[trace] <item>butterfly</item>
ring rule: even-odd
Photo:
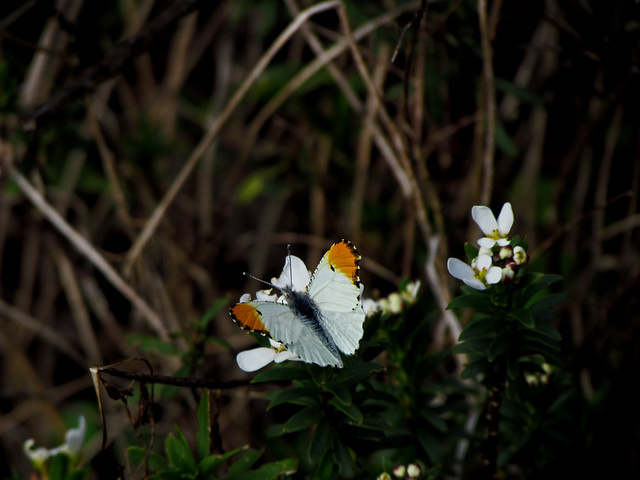
[[[294,288],[294,274],[309,277],[304,264],[299,258],[288,254],[281,279],[275,279],[268,284],[282,292],[283,298],[279,301],[248,301],[235,304],[230,310],[231,318],[243,329],[259,333],[279,342],[305,362],[326,366],[343,367],[341,353],[352,355],[357,349],[363,334],[364,313],[361,302],[361,291],[358,272],[361,256],[351,242],[342,240],[331,246],[322,258],[304,290]]]

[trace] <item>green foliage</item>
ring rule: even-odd
[[[221,454],[211,452],[210,426],[211,422],[208,390],[202,397],[198,408],[197,417],[198,429],[195,442],[195,452],[191,447],[185,436],[177,425],[174,432],[166,437],[164,447],[165,455],[147,451],[140,447],[132,446],[127,449],[128,459],[138,467],[143,466],[150,471],[150,478],[158,480],[180,480],[187,479],[198,480],[223,478],[239,480],[265,479],[270,480],[279,478],[297,469],[297,463],[293,458],[264,464],[257,468],[252,468],[262,455],[263,451],[247,449],[243,447]]]
[[[483,383],[489,386],[502,379],[507,380],[507,392],[514,394],[523,390],[528,364],[527,359],[531,356],[538,356],[545,362],[559,366],[564,364],[559,345],[560,335],[551,323],[553,313],[551,309],[565,298],[562,294],[544,295],[544,289],[562,279],[558,276],[528,273],[516,282],[494,285],[491,289],[479,291],[469,288],[449,304],[448,308],[472,308],[478,310],[473,319],[464,329],[459,338],[460,343],[453,349],[456,353],[467,354],[469,361],[462,373],[462,378],[473,378],[480,375]]]

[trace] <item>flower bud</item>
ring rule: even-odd
[[[411,464],[407,466],[407,476],[410,478],[419,478],[421,474],[421,469],[419,465],[415,464]]]
[[[521,247],[518,246],[514,248],[513,255],[516,264],[521,265],[527,262],[528,258],[528,256],[525,250]]]
[[[404,478],[406,473],[406,467],[403,465],[399,465],[394,468],[393,471],[394,476],[398,478]]]

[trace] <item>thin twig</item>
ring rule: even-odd
[[[97,268],[114,287],[138,309],[147,321],[152,330],[163,340],[169,341],[170,337],[161,319],[156,313],[120,276],[116,271],[92,245],[69,224],[45,199],[42,195],[10,162],[3,162],[8,174],[17,184],[30,201],[44,216],[58,232],[62,235],[83,255]]]
[[[156,230],[167,209],[174,199],[211,143],[217,136],[248,91],[277,53],[289,39],[312,15],[334,8],[341,4],[337,1],[333,0],[315,5],[301,12],[276,39],[254,67],[220,114],[216,117],[208,131],[195,148],[185,163],[178,175],[153,212],[139,236],[137,237],[127,255],[123,267],[123,271],[127,277],[132,267],[142,250]]]
[[[122,42],[110,55],[100,62],[87,70],[78,78],[67,86],[54,94],[43,103],[28,111],[20,118],[23,128],[31,130],[65,106],[74,100],[92,91],[101,83],[119,73],[126,63],[148,49],[154,42],[162,37],[162,33],[168,28],[173,26],[177,20],[186,15],[198,6],[204,0],[184,0],[179,2],[172,2],[169,7],[152,20],[143,32]]]
[[[181,387],[215,389],[229,389],[249,385],[251,381],[250,379],[241,379],[225,381],[220,381],[201,379],[195,379],[154,374],[147,374],[136,372],[129,372],[109,367],[96,367],[98,374],[107,374],[115,377],[137,381],[152,384],[159,384],[176,386]]]
[[[326,66],[329,73],[342,92],[352,109],[357,112],[362,112],[363,104],[355,93],[346,76],[331,62],[339,55],[349,48],[349,42],[344,39],[324,51],[322,46],[311,32],[306,38],[311,48],[317,57],[281,88],[257,114],[248,129],[243,149],[239,156],[239,166],[243,164],[263,125],[290,96],[313,75]],[[369,123],[378,148],[398,181],[404,194],[409,191],[409,182],[390,146],[382,134],[379,127],[373,118],[365,118],[365,122]],[[355,41],[361,40],[381,26],[386,24],[400,15],[414,7],[414,3],[390,11],[369,22],[353,32],[352,36]],[[297,11],[294,4],[288,2],[292,7],[293,12]],[[231,180],[229,184],[235,186],[236,182]],[[301,29],[302,33],[305,34],[305,30]]]
[[[22,310],[15,307],[7,303],[0,299],[0,317],[7,319],[39,336],[53,346],[53,347],[69,357],[79,365],[85,365],[86,361],[82,355],[59,333],[54,329],[29,315]]]
[[[483,159],[483,180],[481,194],[481,204],[489,206],[493,187],[495,143],[496,102],[494,84],[493,61],[491,42],[487,20],[487,0],[478,0],[478,11],[483,57],[483,63],[484,103],[483,107],[485,114],[485,121]]]

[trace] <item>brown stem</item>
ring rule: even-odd
[[[497,465],[500,416],[500,410],[505,390],[505,383],[502,381],[491,387],[489,394],[489,399],[487,417],[487,428],[486,449],[485,456],[483,460],[485,474],[484,478],[497,478],[498,470]]]
[[[220,381],[200,379],[195,379],[153,374],[147,374],[136,372],[127,372],[110,367],[98,368],[99,374],[106,374],[121,378],[147,383],[170,385],[182,387],[214,389],[225,389],[234,388],[250,384],[250,379],[242,379],[226,381]]]

